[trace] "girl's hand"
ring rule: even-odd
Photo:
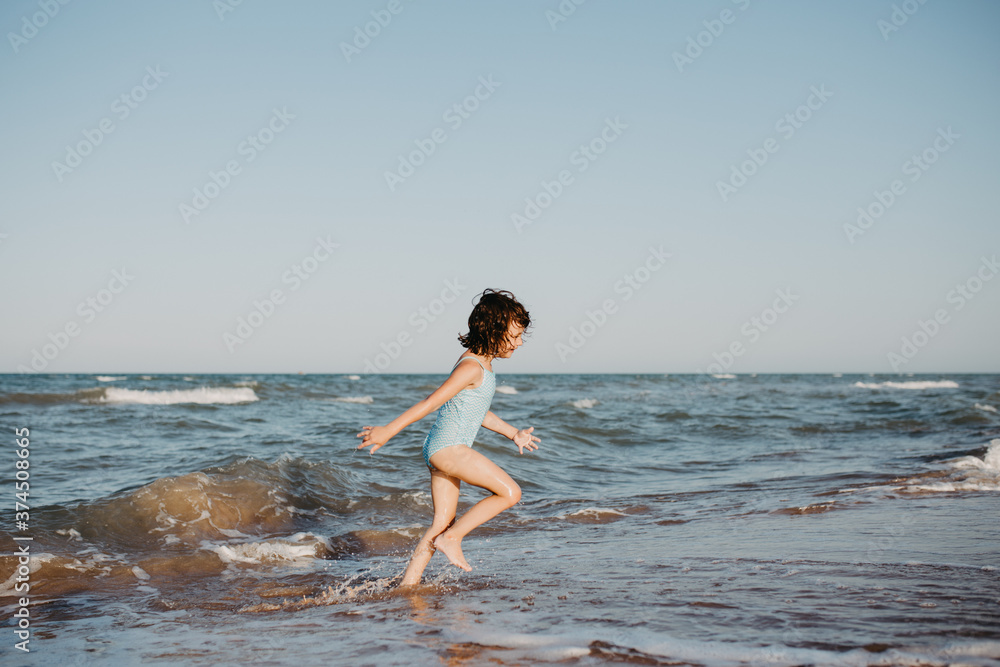
[[[512,439],[514,443],[518,446],[520,454],[523,454],[525,450],[530,451],[538,449],[538,445],[534,443],[540,442],[539,438],[532,435],[533,427],[528,427],[530,428],[518,430]]]
[[[363,441],[357,448],[362,449],[370,445],[373,446],[369,453],[372,454],[385,444],[391,437],[388,429],[384,426],[365,426],[361,432],[357,434],[357,437],[362,437]]]

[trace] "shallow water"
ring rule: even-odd
[[[355,450],[360,425],[386,422],[434,389],[444,376],[92,376],[0,376],[0,412],[11,439],[0,462],[9,481],[15,476],[13,428],[30,428],[30,523],[19,532],[9,511],[0,527],[0,602],[7,629],[0,643],[3,664],[291,664],[302,665],[541,664],[1000,665],[1000,531],[1000,377],[991,374],[907,377],[788,375],[748,376],[500,375],[493,410],[510,423],[535,427],[543,449],[521,457],[508,441],[483,429],[476,445],[522,484],[522,502],[468,536],[463,548],[475,571],[465,574],[435,555],[419,589],[403,594],[393,588],[431,513],[428,478],[419,450],[433,417],[411,426],[373,457]],[[14,614],[18,607],[15,537],[30,537],[30,654],[15,649]],[[476,502],[483,492],[463,487],[461,508]]]

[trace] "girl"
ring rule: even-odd
[[[510,292],[487,289],[481,295],[468,320],[469,333],[458,339],[467,350],[459,359],[447,380],[430,395],[384,426],[366,426],[358,436],[364,438],[358,449],[370,446],[372,454],[407,426],[440,408],[437,418],[423,444],[423,457],[430,471],[434,518],[431,526],[418,543],[400,585],[417,585],[435,550],[443,552],[452,564],[467,571],[472,571],[462,552],[461,541],[472,530],[518,502],[521,496],[521,489],[506,472],[472,447],[480,425],[510,438],[522,453],[538,449],[540,439],[532,435],[533,427],[518,430],[488,410],[497,384],[491,363],[498,358],[509,358],[523,343],[522,336],[530,324],[529,314]],[[455,520],[461,481],[493,492]]]

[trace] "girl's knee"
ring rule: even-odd
[[[519,486],[514,482],[510,488],[509,486],[508,492],[503,496],[509,501],[509,506],[513,506],[519,502],[521,498],[521,490]]]

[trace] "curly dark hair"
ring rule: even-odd
[[[463,346],[476,354],[493,357],[499,356],[506,348],[508,343],[506,338],[510,325],[515,322],[527,331],[531,322],[528,311],[517,300],[511,292],[503,290],[486,289],[479,296],[468,321],[469,333],[465,335],[459,335],[458,339]]]

